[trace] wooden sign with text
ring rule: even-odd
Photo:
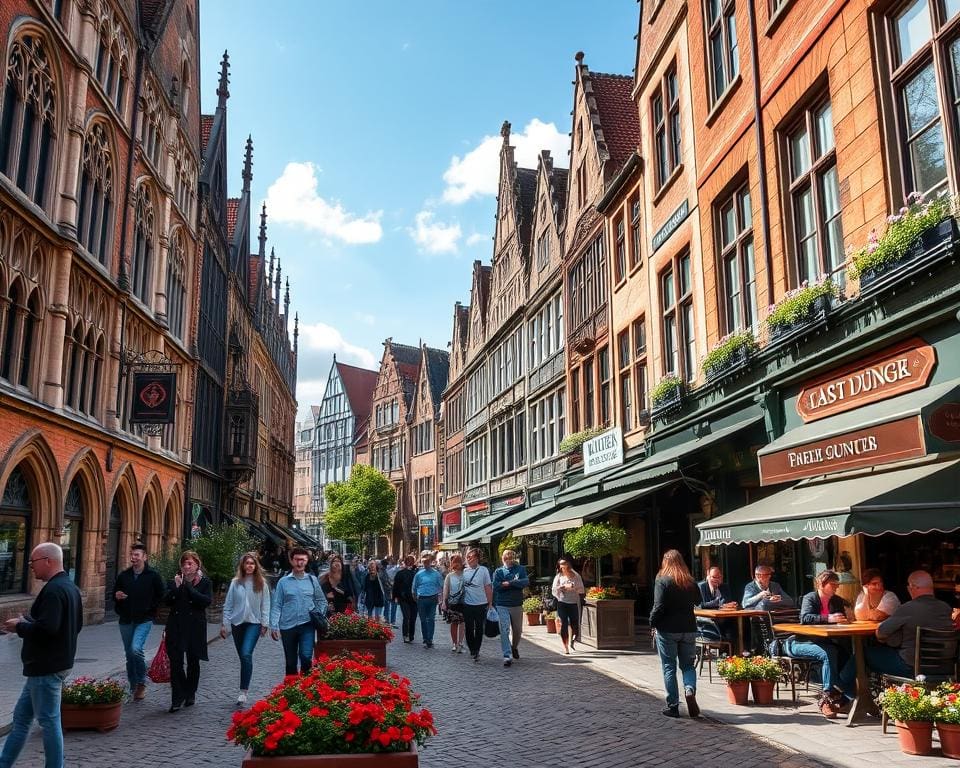
[[[916,337],[905,341],[876,355],[828,374],[804,385],[797,399],[796,408],[804,422],[810,422],[925,387],[930,379],[936,359],[935,349]]]
[[[920,415],[897,420],[788,448],[758,457],[761,485],[770,485],[847,470],[884,464],[924,456],[926,449]]]

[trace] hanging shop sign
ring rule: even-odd
[[[933,347],[916,338],[912,338],[869,358],[858,361],[853,365],[832,371],[826,375],[804,385],[796,401],[796,408],[803,421],[807,423],[925,387],[931,377],[936,360],[936,353]]]
[[[689,204],[688,200],[684,200],[681,204],[652,237],[651,246],[651,251],[654,252],[659,249],[680,226],[689,214]]]
[[[506,498],[492,503],[491,508],[491,513],[497,513],[522,506],[525,501],[525,497],[521,492],[521,494]]]
[[[758,457],[761,485],[770,485],[847,470],[884,464],[924,456],[926,452],[921,417],[916,415],[784,449]]]
[[[458,509],[447,511],[442,513],[442,523],[445,529],[454,526],[460,526],[461,522],[461,511]]]
[[[584,442],[582,446],[584,475],[589,475],[613,467],[622,465],[624,461],[622,431],[620,427],[615,427]]]
[[[169,424],[174,422],[176,391],[176,372],[150,372],[134,371],[133,376],[133,401],[130,422],[152,424]]]

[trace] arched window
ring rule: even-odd
[[[160,101],[150,80],[145,80],[143,87],[143,95],[140,102],[140,139],[143,154],[159,169],[163,142],[162,127],[162,113]]]
[[[153,203],[147,188],[145,184],[141,184],[137,192],[135,214],[135,233],[131,267],[132,277],[131,287],[133,292],[144,304],[151,305],[149,298],[149,293],[151,286],[151,272],[153,259],[155,235],[155,219]]]
[[[182,117],[188,117],[188,111],[191,86],[190,73],[190,61],[184,60],[181,65],[180,82],[180,97],[179,101],[180,113]]]
[[[129,48],[126,35],[107,4],[103,3],[104,14],[100,20],[95,75],[107,97],[122,115],[128,75],[128,52]]]
[[[97,122],[90,130],[84,142],[78,199],[77,235],[82,246],[102,264],[107,264],[113,211],[112,158],[104,124]]]
[[[4,331],[3,345],[0,349],[0,378],[6,379],[10,383],[26,387],[30,387],[40,313],[39,291],[35,288],[28,297],[22,281],[16,279],[11,286],[7,298],[7,314]]]
[[[53,177],[53,159],[55,154],[56,122],[56,94],[52,70],[43,41],[31,34],[26,34],[13,42],[8,56],[0,125],[0,170],[36,204],[45,208],[48,196],[48,183]]]
[[[185,310],[185,297],[184,278],[186,271],[186,265],[185,242],[182,230],[178,229],[172,238],[168,256],[166,283],[167,309],[167,314],[169,329],[174,336],[179,339],[183,339],[183,330]]]
[[[175,161],[175,182],[174,187],[175,199],[189,225],[193,228],[194,207],[197,174],[196,166],[187,144],[182,137],[178,137]]]
[[[32,522],[32,507],[29,490],[25,478],[18,466],[9,476],[0,501],[0,552],[5,553],[0,559],[0,595],[23,593],[27,591],[27,554],[30,550],[30,538]]]
[[[60,544],[63,550],[64,559],[63,563],[65,572],[75,584],[79,584],[81,572],[82,538],[82,529],[84,506],[84,501],[79,482],[76,478],[70,484],[65,504],[63,531]]]

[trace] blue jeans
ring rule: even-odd
[[[285,675],[298,675],[298,660],[301,673],[305,674],[311,670],[316,631],[310,622],[288,629],[280,630],[285,659]]]
[[[152,620],[139,623],[119,624],[120,633],[123,643],[126,659],[126,670],[129,684],[132,691],[137,685],[146,684],[146,665],[144,653],[144,648],[153,625]]]
[[[866,645],[865,650],[865,658],[867,666],[872,672],[910,678],[914,678],[914,669],[902,659],[897,649],[884,645]]]
[[[240,690],[248,691],[253,669],[252,656],[260,636],[261,625],[248,622],[232,626],[232,634],[240,663]]]
[[[42,730],[42,738],[45,768],[64,768],[64,749],[61,725],[60,706],[63,683],[66,677],[65,673],[27,677],[23,689],[14,709],[12,726],[0,755],[0,768],[11,768],[21,751],[28,736],[33,719],[36,718]]]
[[[522,606],[500,606],[494,607],[498,613],[502,654],[505,660],[511,658],[511,651],[518,647],[522,631]]]
[[[430,596],[422,596],[417,598],[417,611],[419,616],[421,627],[421,632],[424,643],[432,644],[434,636],[435,629],[438,599],[436,595]]]
[[[381,605],[376,607],[367,605],[366,610],[367,616],[377,619],[381,619],[384,609]]]
[[[840,691],[851,700],[856,694],[856,673],[855,660],[851,654],[841,668],[840,663],[841,648],[829,640],[824,641],[802,640],[795,638],[786,642],[786,650],[792,656],[821,663],[821,680],[824,693],[835,689]]]
[[[398,608],[398,604],[392,600],[389,600],[386,605],[385,609],[386,618],[391,625],[396,625],[396,617]]]
[[[697,674],[695,665],[696,649],[696,632],[673,633],[656,631],[656,644],[662,667],[662,671],[666,693],[666,702],[669,707],[677,707],[679,703],[679,693],[676,673],[678,664],[681,671],[684,689],[691,688],[696,692]]]

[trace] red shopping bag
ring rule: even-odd
[[[155,683],[169,683],[171,679],[171,672],[170,663],[165,644],[165,633],[147,672],[149,679]]]

